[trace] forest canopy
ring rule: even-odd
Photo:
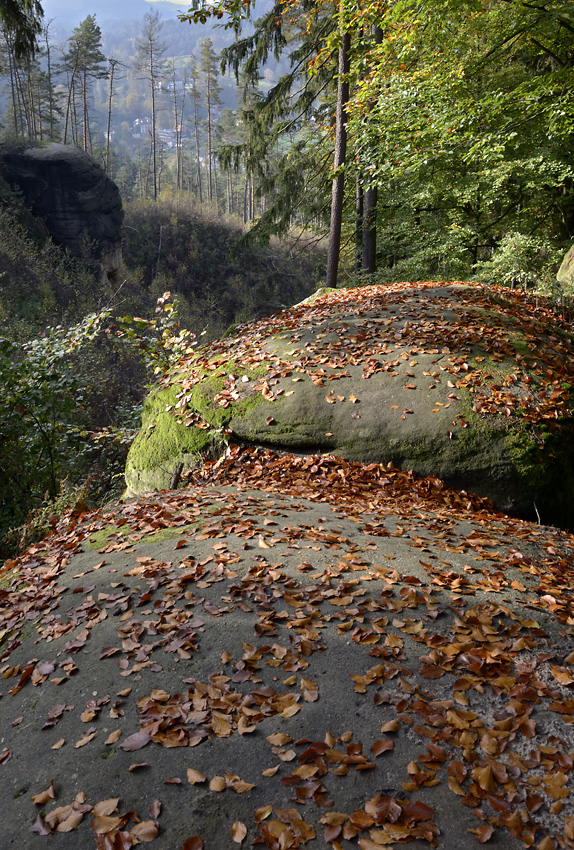
[[[375,223],[378,269],[385,278],[480,276],[511,284],[530,284],[553,278],[559,253],[570,244],[574,230],[573,157],[574,106],[570,95],[574,78],[574,15],[571,4],[557,0],[530,3],[523,0],[374,0],[342,0],[338,3],[281,2],[255,25],[255,33],[225,50],[226,61],[254,77],[269,51],[289,51],[300,85],[295,96],[295,74],[269,92],[252,112],[251,131],[255,139],[264,116],[280,117],[287,128],[297,112],[308,117],[291,157],[306,151],[308,169],[319,171],[335,138],[335,80],[347,82],[345,125],[347,148],[344,166],[336,167],[346,175],[345,214],[348,247]],[[212,15],[239,29],[250,11],[250,4],[223,0],[217,5],[197,2],[181,20],[203,21]],[[348,66],[340,74],[337,54],[347,39]],[[378,194],[376,212],[363,206],[373,188]],[[309,93],[324,100],[322,117],[317,100],[303,99]],[[331,89],[316,84],[331,77]],[[366,270],[359,248],[357,266]]]

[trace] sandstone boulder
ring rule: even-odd
[[[574,283],[574,244],[565,255],[557,275],[557,281],[560,283],[572,286]]]
[[[26,206],[33,216],[41,220],[55,243],[66,247],[76,256],[89,256],[99,262],[103,271],[112,278],[121,265],[121,229],[123,218],[121,198],[117,186],[93,160],[90,156],[78,147],[60,144],[50,144],[44,147],[33,147],[22,149],[11,147],[0,147],[0,174],[11,188],[19,190]]]
[[[569,527],[574,524],[574,430],[573,426],[574,344],[569,326],[541,303],[519,292],[470,284],[411,283],[327,292],[281,313],[236,329],[237,335],[214,342],[178,364],[146,401],[141,430],[130,451],[126,471],[127,488],[134,493],[170,487],[175,468],[191,469],[206,453],[220,454],[229,440],[305,453],[320,451],[351,460],[389,463],[425,475],[436,475],[452,486],[491,498],[500,510]]]

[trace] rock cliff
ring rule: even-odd
[[[21,149],[10,147],[0,147],[0,174],[9,186],[20,193],[29,212],[42,222],[55,243],[66,247],[76,256],[88,256],[100,263],[103,272],[112,279],[121,265],[121,229],[123,218],[121,198],[117,186],[96,164],[90,156],[78,147],[59,144],[51,144],[44,147],[32,147]]]

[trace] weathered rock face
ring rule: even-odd
[[[179,365],[145,403],[143,426],[130,451],[126,471],[127,486],[134,492],[168,487],[174,469],[180,461],[188,468],[205,451],[222,450],[226,438],[302,452],[326,452],[352,460],[387,462],[421,474],[438,476],[451,485],[492,499],[501,510],[569,527],[574,526],[574,430],[573,426],[574,342],[569,327],[551,312],[519,292],[477,285],[428,283],[333,291],[266,319],[239,328],[237,337],[216,341]]]
[[[65,246],[76,256],[88,255],[100,263],[103,271],[112,279],[121,264],[121,229],[123,218],[121,198],[117,187],[84,151],[77,147],[59,144],[51,144],[45,147],[20,149],[0,147],[0,174],[12,188],[20,190],[25,203],[32,215],[41,220],[55,243]]]
[[[565,255],[557,275],[558,282],[571,286],[574,285],[574,244]]]

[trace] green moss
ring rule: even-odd
[[[16,574],[16,570],[10,570],[0,576],[0,588],[9,588],[12,580]]]
[[[334,288],[324,286],[320,286],[314,293],[295,306],[300,306],[300,304],[310,304],[314,302],[318,298],[324,295],[339,291]]]
[[[129,493],[168,488],[176,465],[181,462],[185,471],[192,469],[206,456],[221,454],[226,442],[225,431],[234,415],[244,415],[263,401],[261,394],[247,389],[244,396],[224,407],[214,399],[225,387],[224,380],[228,374],[247,375],[251,381],[265,374],[271,366],[266,362],[248,368],[232,359],[214,369],[201,368],[189,389],[181,390],[192,378],[193,362],[187,371],[175,372],[171,386],[157,388],[145,400],[142,416],[142,426],[130,449],[126,465],[126,480]],[[182,419],[191,413],[198,414],[211,428],[201,428],[179,422],[174,412],[182,392],[186,397],[186,404],[181,413]]]
[[[120,527],[113,525],[108,525],[94,533],[85,541],[83,545],[85,549],[97,551],[105,547],[113,536],[120,536],[126,538],[132,533],[132,529],[128,525],[124,525]],[[138,544],[156,543],[176,537],[180,537],[188,535],[196,531],[198,526],[192,525],[186,525],[173,528],[166,528],[162,529],[157,532],[148,534],[140,540],[138,540]]]

